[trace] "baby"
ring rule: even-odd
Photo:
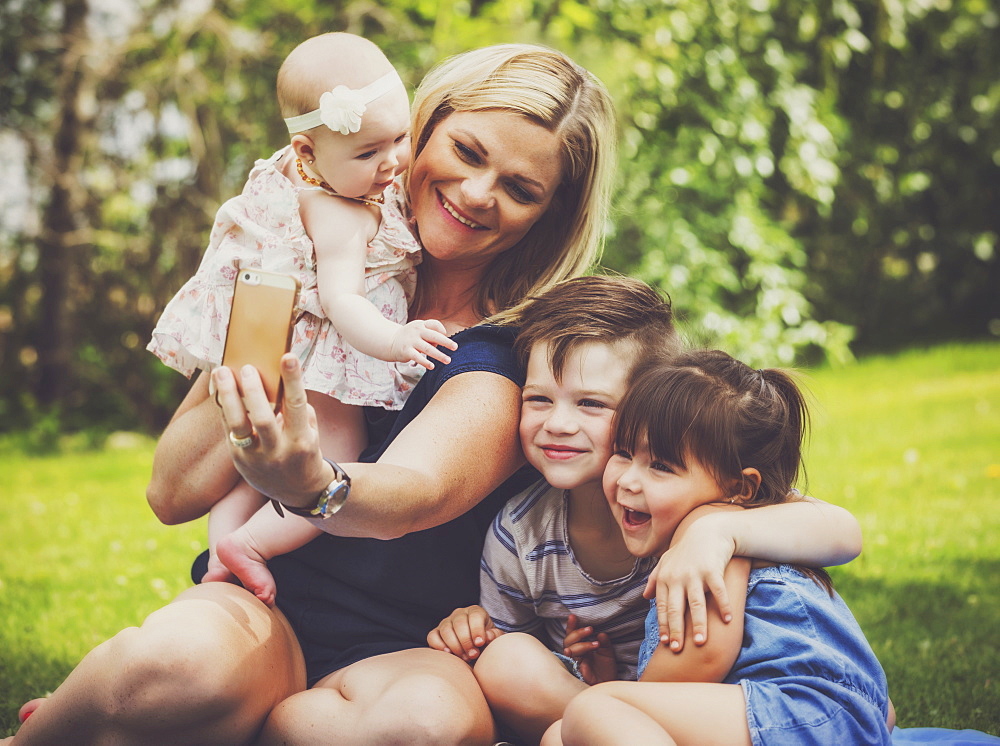
[[[328,33],[306,40],[289,54],[278,73],[277,96],[290,136],[290,144],[253,167],[242,193],[220,207],[201,267],[166,306],[148,348],[168,365],[189,376],[197,368],[209,370],[220,363],[237,269],[253,268],[294,275],[302,286],[290,348],[302,362],[304,380],[321,426],[323,452],[337,461],[354,461],[366,444],[362,406],[398,409],[423,370],[451,360],[440,348],[456,349],[438,320],[407,321],[407,302],[412,295],[420,247],[404,216],[400,177],[410,162],[409,101],[402,80],[376,44],[347,33]],[[211,510],[209,524],[210,563],[203,580],[226,580],[232,573],[265,604],[274,602],[275,586],[265,560],[302,545],[320,533],[304,519],[260,509],[264,498],[242,481]],[[254,437],[233,441],[239,447],[254,447]]]

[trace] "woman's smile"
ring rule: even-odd
[[[439,201],[445,211],[462,224],[474,230],[488,230],[487,226],[483,225],[472,220],[463,214],[442,194],[438,192]]]

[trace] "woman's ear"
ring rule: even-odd
[[[755,468],[749,467],[742,470],[742,479],[734,484],[734,490],[731,501],[735,503],[745,503],[749,502],[754,498],[761,483],[761,477],[760,472]]]
[[[315,145],[313,139],[303,134],[296,134],[291,139],[291,145],[297,157],[305,164],[312,164],[315,159]]]

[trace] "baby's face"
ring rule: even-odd
[[[549,365],[548,343],[535,344],[530,353],[522,396],[520,435],[523,450],[527,459],[552,486],[563,489],[573,489],[587,483],[599,483],[611,454],[613,413],[625,392],[626,379],[632,364],[632,345],[589,342],[577,348],[566,359],[561,378],[557,379]]]
[[[410,119],[408,98],[402,85],[398,85],[389,92],[367,105],[359,132],[344,135],[322,126],[311,132],[316,160],[310,167],[339,194],[351,197],[367,196],[378,197],[397,176],[407,169],[410,159]]]

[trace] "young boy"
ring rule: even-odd
[[[585,684],[611,679],[633,679],[648,603],[641,594],[656,558],[635,559],[629,553],[602,491],[602,475],[611,456],[612,418],[636,362],[651,354],[669,354],[679,346],[669,303],[645,283],[626,278],[591,276],[565,282],[533,301],[523,314],[516,349],[528,367],[522,398],[520,437],[526,458],[544,478],[509,501],[498,515],[486,540],[481,567],[481,606],[459,609],[428,635],[428,645],[470,660],[480,657],[474,671],[495,714],[522,737],[535,743]],[[511,655],[520,662],[516,673],[510,670]],[[510,686],[510,675],[516,674],[518,687]]]

